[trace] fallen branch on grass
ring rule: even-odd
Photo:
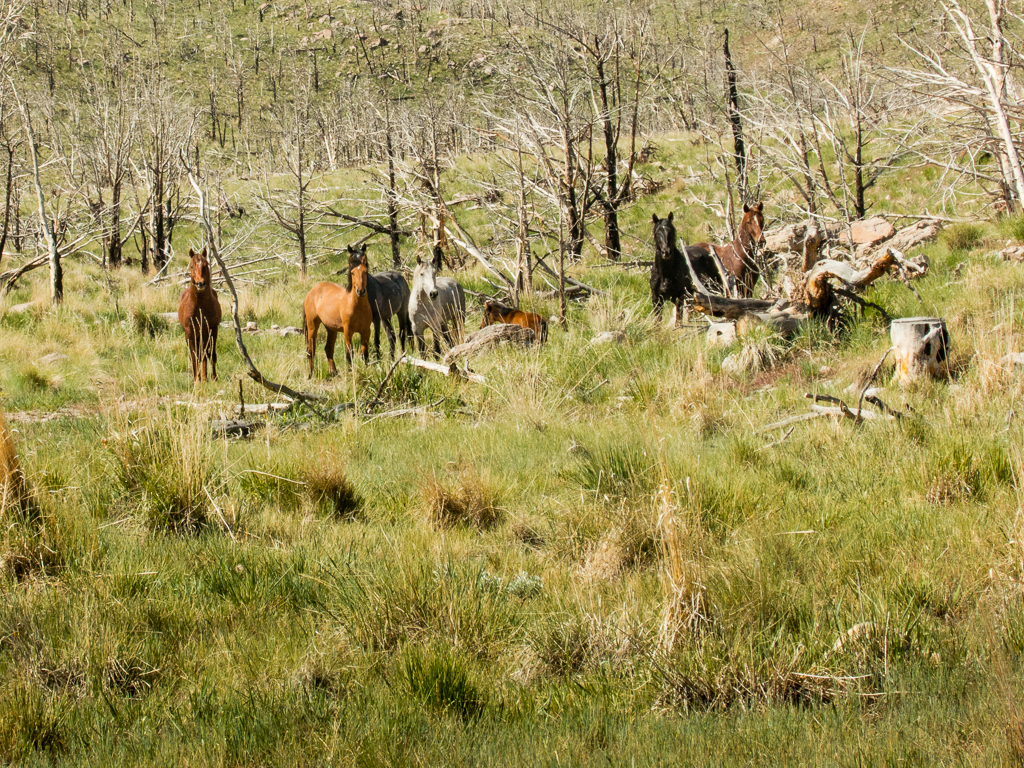
[[[869,396],[864,399],[879,409],[881,413],[865,410],[859,407],[855,409],[850,408],[845,401],[832,396],[812,393],[807,393],[804,398],[813,400],[810,412],[789,417],[780,421],[762,427],[756,432],[765,432],[802,422],[830,416],[852,420],[856,423],[875,420],[890,421],[897,420],[901,414],[889,408],[874,396]],[[818,405],[819,401],[832,404],[828,406]]]
[[[467,379],[476,383],[486,383],[486,379],[481,375],[465,370],[459,369],[454,363],[446,365],[413,357],[406,357],[405,361],[410,365],[428,370],[448,376]]]

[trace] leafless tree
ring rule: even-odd
[[[998,160],[998,184],[1003,202],[1008,209],[1016,209],[1024,200],[1024,179],[1018,133],[1024,114],[1020,93],[1010,93],[1013,75],[1022,76],[1021,51],[1024,47],[1023,16],[1009,10],[1005,0],[985,0],[988,17],[988,31],[979,31],[975,28],[982,23],[956,0],[942,3],[945,51],[904,40],[905,45],[917,56],[922,66],[918,69],[901,68],[894,71],[921,94],[947,105],[950,111],[940,123],[952,156],[945,160],[931,156],[926,158],[953,172],[982,178],[986,176],[975,160],[981,152],[992,153]],[[966,166],[956,157],[963,155],[970,161]],[[959,134],[959,141],[947,141]]]

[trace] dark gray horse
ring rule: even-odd
[[[380,358],[380,328],[383,323],[389,341],[391,358],[395,357],[395,333],[391,321],[392,317],[397,317],[400,344],[403,353],[406,347],[406,341],[411,332],[408,309],[410,289],[406,280],[400,273],[392,271],[378,272],[369,277],[367,288],[371,307],[374,330],[374,345],[377,357]]]

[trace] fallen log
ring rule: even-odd
[[[794,336],[809,318],[808,314],[782,312],[764,313],[752,312],[744,315],[736,321],[736,334],[741,338],[745,336],[755,328],[767,325],[772,330],[788,338]]]
[[[734,320],[738,320],[745,315],[754,312],[766,312],[774,306],[775,302],[771,300],[730,298],[711,294],[704,292],[699,292],[694,296],[693,303],[694,309],[704,314]]]
[[[486,327],[467,336],[464,342],[454,347],[445,354],[444,359],[445,364],[451,365],[460,357],[468,358],[481,352],[507,344],[522,346],[531,346],[535,340],[534,330],[513,324],[494,324]]]
[[[486,379],[482,375],[469,371],[460,369],[454,364],[445,365],[443,364],[407,356],[404,361],[410,365],[432,371],[445,376],[450,376],[467,379],[476,383],[486,383]]]

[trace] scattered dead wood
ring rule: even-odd
[[[410,365],[432,371],[445,376],[452,376],[458,378],[462,378],[481,384],[486,383],[486,379],[482,375],[466,370],[460,369],[454,363],[446,365],[413,357],[406,357],[405,362]]]
[[[454,347],[445,354],[444,359],[445,364],[451,365],[460,357],[469,358],[484,351],[508,344],[520,346],[531,346],[535,340],[534,330],[511,324],[494,324],[486,327],[467,336],[464,342]]]
[[[757,432],[764,432],[823,417],[838,417],[851,420],[858,424],[864,421],[892,421],[899,418],[899,414],[886,406],[874,396],[870,396],[865,400],[879,408],[879,413],[861,408],[850,408],[845,401],[832,396],[812,393],[808,393],[804,397],[812,400],[809,413],[795,415],[760,428]],[[819,405],[823,402],[831,405]]]

